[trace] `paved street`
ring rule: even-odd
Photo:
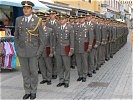
[[[71,74],[70,87],[66,89],[66,88],[63,87],[59,88],[55,86],[58,84],[58,79],[52,81],[52,85],[49,86],[45,84],[44,85],[40,85],[40,83],[38,87],[37,99],[95,99],[93,100],[100,99],[132,99],[133,97],[132,78],[133,80],[132,60],[132,51],[131,40],[131,36],[129,33],[127,44],[120,50],[115,54],[113,59],[111,59],[102,66],[98,72],[97,70],[97,74],[94,74],[92,78],[87,78],[87,82],[86,83],[78,82],[76,80],[78,77],[76,69],[72,70],[71,69]],[[14,71],[6,71],[2,73],[1,74],[1,99],[9,99],[9,98],[14,100],[15,99],[21,99],[24,94],[22,77],[21,74],[20,69],[18,69]],[[40,74],[39,77],[39,83],[42,79],[41,75]]]

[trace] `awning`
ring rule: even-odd
[[[52,9],[61,10],[67,11],[71,11],[73,9],[71,7],[58,4],[53,3],[51,0],[45,1],[47,0],[38,0],[43,4],[44,4],[48,7]]]
[[[24,0],[0,0],[0,5],[6,5],[11,6],[22,7],[21,2]],[[37,0],[33,0],[30,2],[33,2],[35,6],[32,8],[37,9],[44,9],[49,10],[51,8],[48,7],[44,4],[43,4]]]

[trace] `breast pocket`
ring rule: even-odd
[[[29,30],[34,30],[36,26],[36,24],[32,23],[29,25]]]
[[[24,30],[25,26],[23,25],[19,25],[18,28],[19,33],[22,33]]]

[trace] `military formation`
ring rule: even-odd
[[[45,23],[45,27],[47,27],[51,29],[51,33],[46,32],[48,33],[46,34],[52,34],[50,39],[49,37],[49,45],[50,43],[49,50],[49,54],[48,58],[52,59],[51,60],[47,67],[49,66],[51,70],[50,74],[51,72],[50,85],[51,83],[51,79],[56,79],[58,74],[59,78],[59,84],[57,84],[57,87],[64,85],[64,87],[69,87],[70,77],[70,68],[74,68],[77,67],[77,81],[79,81],[86,82],[87,76],[92,77],[101,66],[107,61],[111,58],[113,58],[113,55],[125,44],[127,40],[128,30],[127,26],[125,23],[116,21],[117,20],[112,20],[101,15],[90,12],[88,12],[76,15],[76,14],[69,15],[62,13],[58,13],[57,11],[53,10],[49,10],[48,12],[42,13],[37,17],[41,17]],[[49,81],[45,78],[42,79],[44,80],[39,83],[41,84],[45,83],[49,84]],[[40,63],[41,67],[43,67],[46,71],[48,70],[44,68],[43,64]],[[40,70],[42,73],[42,77],[44,73],[47,77],[47,75],[45,73]],[[46,62],[47,57],[45,57],[43,61]]]
[[[53,80],[59,77],[59,82],[56,87],[64,86],[65,88],[69,88],[70,78],[70,70],[76,68],[77,68],[77,79],[74,80],[76,81],[86,82],[86,80],[89,80],[89,77],[93,77],[103,64],[111,58],[113,58],[114,54],[127,42],[128,28],[126,23],[121,22],[107,18],[100,14],[94,14],[96,13],[86,11],[85,13],[73,14],[68,15],[65,13],[58,12],[52,9],[46,12],[38,12],[34,14],[32,12],[28,15],[27,11],[35,5],[29,1],[22,1],[23,10],[25,15],[17,18],[15,28],[15,34],[14,32],[15,38],[16,50],[19,57],[21,66],[24,83],[25,94],[23,98],[24,99],[30,98],[35,100],[37,90],[38,76],[37,71],[40,70],[42,75],[42,81],[39,83],[42,84],[47,83],[47,85],[51,85]],[[27,18],[30,19],[28,22]]]

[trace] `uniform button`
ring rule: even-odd
[[[27,28],[26,27],[26,29],[27,29]]]
[[[80,38],[79,37],[79,39],[80,39]]]
[[[62,35],[62,34],[61,33],[61,35]]]
[[[81,35],[80,34],[80,36],[81,36]]]
[[[62,37],[61,36],[61,38],[62,38]]]

